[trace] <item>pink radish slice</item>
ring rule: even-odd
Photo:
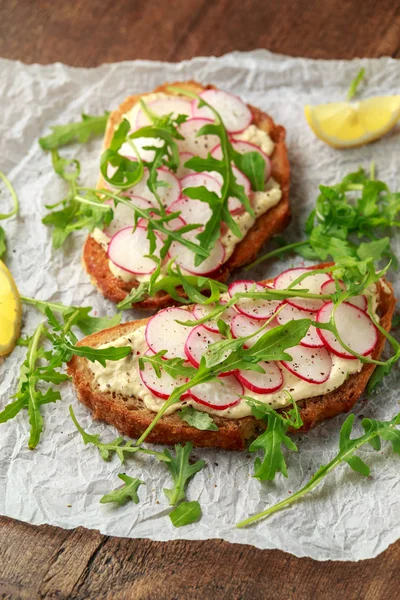
[[[207,350],[210,345],[224,339],[220,333],[211,332],[202,325],[200,325],[193,328],[189,334],[185,346],[185,354],[194,367],[199,367],[202,356],[207,354]],[[227,352],[224,356],[224,360],[231,353]]]
[[[310,383],[319,384],[323,383],[329,379],[332,367],[332,359],[329,351],[325,348],[309,348],[299,345],[288,349],[285,351],[292,357],[293,361],[282,361],[283,366],[294,375],[301,379]]]
[[[281,301],[270,300],[250,298],[243,298],[238,300],[235,304],[236,309],[243,314],[254,319],[263,320],[270,318],[274,314],[281,303]],[[247,292],[251,290],[255,292],[264,292],[265,288],[260,284],[250,280],[242,280],[234,283],[229,286],[228,291],[231,297],[237,293]]]
[[[189,168],[184,166],[187,161],[194,156],[194,154],[190,152],[181,152],[179,155],[180,163],[178,168],[176,172],[176,176],[180,179],[181,179],[187,175],[194,173],[194,171],[193,170]]]
[[[231,139],[232,145],[236,151],[242,154],[253,152],[257,152],[261,155],[265,162],[265,169],[264,180],[267,181],[271,174],[271,162],[269,156],[262,151],[259,146],[245,141]],[[211,151],[211,155],[218,160],[222,160],[222,152],[221,145],[218,143]]]
[[[171,172],[163,168],[159,168],[157,171],[159,181],[167,184],[166,186],[158,187],[157,192],[163,205],[167,207],[178,199],[181,194],[181,186],[177,177]],[[149,175],[148,169],[145,169],[143,177],[137,185],[129,189],[130,194],[142,197],[149,200],[154,206],[158,207],[158,203],[156,198],[148,187],[147,183]]]
[[[175,321],[193,321],[194,317],[192,313],[186,310],[180,308],[170,307],[162,310],[151,318],[146,326],[145,337],[150,350],[155,353],[165,350],[168,350],[164,357],[168,359],[177,357],[186,359],[185,348],[186,341],[191,328],[187,326],[181,325]]]
[[[214,108],[219,114],[228,132],[233,133],[239,133],[248,127],[252,120],[252,113],[246,104],[238,97],[230,93],[220,90],[209,89],[202,92],[200,96]],[[199,101],[193,100],[193,117],[201,117],[211,119],[214,121],[215,117],[214,113],[207,107],[198,108]]]
[[[169,221],[165,221],[163,224],[165,228],[173,231],[177,230],[186,225],[186,222],[180,217],[176,217]],[[138,220],[138,225],[147,229],[148,223],[147,219],[142,218]],[[157,233],[161,239],[164,239],[168,236],[162,232],[157,231]],[[154,213],[151,213],[152,216],[155,216]]]
[[[271,393],[280,389],[283,384],[283,376],[281,371],[276,362],[267,362],[263,361],[258,363],[258,366],[264,369],[265,373],[261,373],[250,370],[242,370],[237,373],[236,376],[241,383],[249,390],[253,392],[262,394]]]
[[[349,303],[345,302],[338,306],[334,314],[335,322],[339,335],[345,344],[355,352],[361,355],[365,356],[371,353],[375,346],[378,340],[378,331],[368,315],[364,311]],[[318,333],[327,348],[335,354],[341,357],[351,359],[356,359],[353,355],[343,348],[341,344],[331,332],[326,330],[318,329]],[[316,322],[325,323],[329,322],[332,312],[334,306],[332,302],[327,302],[320,310],[317,315]]]
[[[192,110],[191,101],[185,100],[179,97],[173,96],[168,96],[164,98],[157,98],[147,103],[144,96],[144,100],[151,111],[160,116],[172,113],[174,119],[181,114],[187,115],[191,116]],[[151,124],[151,120],[147,116],[142,109],[139,109],[136,119],[136,125],[137,129],[145,126]]]
[[[277,317],[276,317],[279,324],[283,325],[293,320],[297,320],[307,318],[314,320],[316,316],[314,312],[299,309],[287,303],[284,308],[278,312]],[[301,340],[300,344],[307,347],[323,347],[324,344],[318,334],[317,329],[311,325],[306,335]]]
[[[138,369],[140,377],[143,383],[150,392],[159,398],[168,399],[175,388],[186,383],[186,378],[181,376],[175,379],[161,368],[161,377],[158,377],[153,367],[150,363],[146,362],[145,361],[143,370]],[[188,393],[182,395],[182,398],[188,397]],[[153,354],[150,350],[144,354]]]
[[[352,297],[347,300],[347,302],[365,311],[368,305],[367,298],[363,295],[358,295]],[[335,283],[333,279],[329,279],[331,280],[325,282],[321,287],[321,292],[324,294],[333,294],[337,291]],[[343,281],[339,280],[338,282],[341,290],[345,290],[346,287]]]
[[[113,210],[114,217],[109,226],[105,228],[104,233],[110,237],[122,229],[128,226],[133,227],[135,214],[133,210],[124,204],[120,203],[115,207],[113,199],[109,199],[104,203],[110,206]],[[151,202],[143,198],[136,196],[131,196],[129,193],[129,197],[124,198],[130,201],[132,205],[142,209],[147,209],[152,207]]]
[[[229,325],[231,324],[232,320],[238,313],[233,307],[230,307],[225,310],[214,320],[207,321],[202,325],[210,331],[218,333],[219,332],[216,321],[218,320],[222,320]],[[215,308],[215,304],[207,305],[196,304],[193,308],[193,313],[196,319],[201,319],[208,315]],[[225,304],[225,302],[221,301],[220,304]]]
[[[118,267],[130,273],[141,275],[145,275],[153,273],[156,268],[156,263],[151,259],[146,256],[150,253],[150,245],[147,236],[146,228],[138,227],[133,231],[131,226],[118,231],[112,238],[108,247],[108,258]],[[162,245],[161,239],[156,234],[156,248],[154,252],[154,256],[159,256]]]
[[[204,186],[208,191],[215,192],[218,196],[222,196],[221,195],[222,182],[218,181],[218,178],[214,177],[206,172],[200,172],[187,175],[181,181],[182,190],[182,194],[185,195],[185,188],[193,187],[197,187]],[[220,174],[216,174],[217,176]]]
[[[232,170],[236,180],[237,184],[244,187],[244,191],[245,195],[249,198],[251,193],[251,185],[249,180],[240,170],[233,166]],[[229,211],[233,214],[238,214],[244,210],[244,206],[237,197],[229,197],[228,201],[228,205]]]
[[[170,213],[180,212],[180,218],[183,218],[187,224],[194,224],[201,225],[206,223],[212,215],[212,210],[208,204],[199,200],[193,200],[186,197],[182,197],[178,200],[169,206],[168,211]]]
[[[164,143],[162,139],[158,138],[148,138],[144,137],[142,138],[137,138],[132,140],[132,142],[136,148],[137,151],[142,160],[146,162],[153,162],[155,155],[155,150],[145,149],[145,147],[161,147]],[[119,154],[128,158],[131,158],[131,160],[137,160],[136,154],[131,146],[127,141],[120,147]]]
[[[189,152],[204,159],[219,142],[219,137],[216,135],[202,135],[197,137],[198,131],[205,125],[213,123],[213,121],[209,119],[197,118],[191,118],[180,125],[179,130],[185,139],[183,140],[177,140],[177,142],[180,152]]]
[[[190,249],[175,241],[171,245],[169,253],[171,258],[175,258],[175,262],[182,268],[191,273],[197,275],[206,275],[210,274],[219,268],[224,261],[225,251],[223,246],[220,240],[217,240],[209,256],[199,265],[195,267],[194,258],[194,254]],[[202,231],[202,227],[183,234],[184,237],[196,244],[199,244],[199,240],[195,237]]]
[[[261,336],[268,331],[275,328],[276,326],[275,320],[270,323],[258,333],[256,333],[262,326],[262,322],[253,320],[242,314],[238,314],[232,319],[231,326],[231,330],[233,337],[237,338],[246,337],[249,335],[256,334],[251,339],[247,340],[244,345],[246,347],[252,347]]]
[[[241,396],[245,393],[242,385],[235,376],[231,375],[208,382],[200,384],[190,390],[190,394],[193,399],[200,404],[204,405],[217,410],[223,410],[236,405],[240,402]]]
[[[276,277],[274,281],[274,287],[278,290],[286,289],[300,276],[306,273],[311,274],[295,286],[296,289],[304,289],[313,294],[320,294],[322,284],[331,279],[328,274],[313,274],[312,269],[298,268],[294,268],[285,271]],[[316,311],[320,309],[323,304],[323,300],[302,298],[297,298],[291,297],[286,299],[288,303],[297,308],[312,311]]]

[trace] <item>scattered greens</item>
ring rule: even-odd
[[[6,238],[4,229],[0,226],[0,260],[5,254],[7,249],[6,242]]]
[[[182,446],[183,445],[175,444],[175,457],[172,456],[169,450],[165,449],[164,454],[169,460],[166,465],[172,477],[173,483],[173,487],[170,489],[163,489],[164,492],[169,501],[170,505],[175,506],[185,499],[185,491],[189,481],[195,474],[203,468],[205,464],[204,460],[201,460],[194,463],[189,462],[191,452],[193,448],[193,444],[189,442]]]
[[[125,474],[118,474],[118,477],[124,482],[124,486],[122,488],[118,488],[105,495],[100,499],[100,503],[104,504],[107,503],[116,503],[122,506],[130,500],[137,504],[139,503],[139,499],[137,491],[140,485],[144,485],[144,482],[138,479],[129,476]]]
[[[358,88],[365,76],[365,69],[361,68],[351,83],[348,91],[347,98],[348,101],[352,100],[353,98],[356,94],[358,90]]]
[[[52,131],[50,135],[39,139],[40,146],[45,150],[52,150],[74,142],[85,143],[92,137],[102,135],[105,130],[109,113],[106,112],[103,116],[93,116],[82,114],[82,121],[75,123],[71,123],[63,125],[56,125],[51,127]]]
[[[4,173],[0,171],[0,178],[4,183],[10,193],[13,204],[13,208],[10,212],[6,213],[0,213],[0,221],[8,219],[18,214],[19,208],[19,203],[17,195],[14,188],[9,180]],[[5,254],[7,249],[6,240],[6,236],[4,228],[0,226],[0,260]]]
[[[218,431],[218,427],[215,423],[212,418],[207,412],[199,411],[190,406],[187,406],[178,412],[178,416],[189,425],[199,430],[206,431]]]
[[[189,502],[183,502],[172,511],[169,515],[173,525],[177,527],[185,526],[191,524],[200,520],[202,513],[200,505],[198,501],[193,501]]]

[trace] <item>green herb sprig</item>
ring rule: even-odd
[[[121,506],[125,504],[130,500],[137,504],[139,503],[139,499],[137,491],[140,485],[144,485],[144,482],[136,478],[133,478],[125,474],[118,474],[118,477],[124,482],[124,486],[122,488],[118,488],[101,497],[100,502],[101,504],[110,503],[115,503]]]
[[[40,146],[45,150],[52,150],[74,142],[85,143],[92,137],[102,135],[105,130],[109,113],[105,112],[103,116],[93,116],[82,114],[82,121],[63,125],[56,125],[51,127],[52,133],[45,137],[39,139]]]
[[[8,219],[18,214],[19,210],[19,203],[17,195],[15,190],[11,183],[4,173],[0,171],[0,179],[3,181],[9,192],[13,203],[13,208],[10,212],[6,213],[0,213],[0,221]],[[5,230],[0,225],[0,259],[5,255],[7,248],[6,241],[6,237]]]

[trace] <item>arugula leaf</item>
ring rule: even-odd
[[[125,474],[118,474],[118,476],[125,484],[122,488],[118,488],[109,493],[105,495],[100,499],[100,503],[116,503],[120,505],[124,504],[130,500],[137,504],[139,502],[139,498],[137,492],[139,486],[144,484],[144,482],[136,478],[133,478]]]
[[[19,210],[19,203],[17,195],[14,188],[9,180],[4,173],[0,171],[0,178],[4,183],[10,193],[12,200],[13,204],[13,208],[10,212],[6,213],[0,213],[0,221],[10,218],[17,214]],[[0,226],[0,259],[5,255],[7,248],[6,241],[6,237],[5,230]]]
[[[350,101],[356,94],[359,86],[365,75],[365,68],[361,68],[351,83],[348,91],[347,98]]]
[[[74,142],[84,143],[94,136],[102,135],[105,130],[109,113],[105,112],[104,116],[93,116],[82,114],[82,119],[80,122],[51,126],[52,133],[45,137],[39,139],[40,146],[45,150],[52,150]]]
[[[193,465],[189,461],[190,455],[193,448],[193,444],[189,442],[184,445],[175,444],[175,449],[176,457],[172,456],[169,450],[164,450],[164,455],[170,460],[166,464],[169,471],[170,471],[173,481],[173,487],[170,489],[165,489],[163,490],[169,501],[170,505],[176,506],[181,501],[185,499],[185,490],[190,479],[199,471],[203,468],[205,464],[204,460],[197,461]]]
[[[178,416],[184,421],[192,427],[201,430],[217,431],[218,427],[213,420],[209,414],[205,412],[199,411],[188,405],[178,412]]]
[[[0,225],[0,260],[5,254],[7,249],[5,232],[3,228]]]
[[[235,525],[239,528],[245,527],[280,510],[285,507],[294,503],[316,487],[326,475],[337,467],[342,463],[345,462],[355,471],[365,476],[369,475],[370,471],[369,467],[359,457],[353,454],[363,445],[368,444],[375,450],[379,451],[381,446],[380,439],[391,442],[393,451],[400,455],[400,431],[398,427],[400,424],[400,412],[391,421],[380,421],[366,418],[362,420],[361,425],[364,430],[364,434],[357,438],[352,439],[350,437],[355,418],[354,414],[349,415],[341,428],[339,442],[339,450],[336,456],[326,465],[321,466],[304,487],[284,500],[265,510]]]
[[[201,519],[202,513],[200,505],[198,501],[193,501],[189,502],[183,502],[172,511],[169,515],[172,523],[175,527],[179,527],[191,524]]]

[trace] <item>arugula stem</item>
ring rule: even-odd
[[[279,256],[293,249],[310,244],[308,241],[300,241],[302,242],[297,242],[286,245],[268,253],[260,257],[245,267],[245,272],[251,269],[260,263],[266,260],[275,256]]]
[[[18,213],[19,209],[19,201],[15,190],[10,181],[4,173],[0,170],[0,177],[10,192],[13,203],[13,208],[12,212],[0,214],[0,220],[4,220],[10,218]]]
[[[29,398],[28,405],[29,421],[31,425],[31,430],[28,445],[29,449],[34,449],[38,443],[43,426],[43,421],[40,413],[40,409],[36,402],[37,393],[35,388],[37,381],[33,374],[35,370],[39,342],[45,328],[44,323],[40,323],[32,337],[31,342],[29,346],[27,359],[28,363],[28,371],[30,374],[28,386],[29,386]]]

